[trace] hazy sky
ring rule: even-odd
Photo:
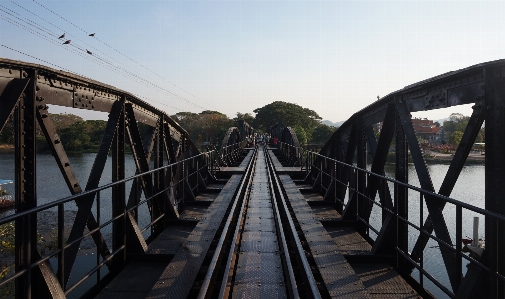
[[[199,112],[205,109],[216,110],[233,117],[237,112],[246,113],[277,100],[295,103],[315,111],[324,118],[335,122],[344,120],[376,99],[405,86],[446,72],[505,57],[505,39],[502,34],[505,27],[505,1],[227,1],[127,1],[123,0],[77,1],[4,1],[0,2],[0,57],[43,64],[50,63],[69,70],[144,97],[147,101],[171,114],[181,111]],[[447,117],[450,112],[442,110],[419,115],[436,119]],[[72,44],[66,45],[57,37],[65,32]],[[465,107],[458,110],[469,116],[471,108]],[[23,52],[46,62],[13,51],[4,46]],[[95,37],[89,37],[88,33],[96,33]],[[94,54],[87,55],[86,48]]]

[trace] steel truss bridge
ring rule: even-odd
[[[0,228],[12,227],[14,234],[11,256],[2,250],[2,260],[11,261],[14,267],[0,270],[0,295],[16,298],[387,298],[451,297],[456,298],[505,298],[505,205],[502,188],[505,178],[505,61],[495,61],[444,74],[406,87],[388,95],[357,112],[336,131],[318,153],[301,148],[293,129],[275,124],[269,132],[280,140],[278,146],[247,148],[245,138],[255,130],[245,121],[228,130],[219,150],[202,152],[188,139],[188,133],[166,114],[129,93],[90,79],[39,65],[0,59],[0,131],[13,119],[15,131],[15,212],[0,219]],[[473,113],[439,190],[435,190],[411,121],[411,112],[439,109],[473,103]],[[85,185],[78,180],[48,110],[48,104],[108,113],[108,119],[97,154]],[[480,208],[450,197],[477,136],[485,121],[485,208]],[[41,130],[71,195],[43,204],[37,202],[37,139],[37,127]],[[485,248],[482,254],[466,254],[462,243],[464,223],[470,221],[466,215],[479,215],[485,222]],[[39,247],[40,214],[50,210],[57,215],[53,248],[47,252]],[[96,258],[83,274],[78,270],[84,241],[90,243]],[[439,255],[444,279],[426,264],[433,255]],[[110,155],[113,182],[99,185]],[[409,184],[408,158],[413,162],[420,185]],[[136,171],[134,176],[126,177],[126,155],[132,155]],[[385,175],[388,155],[394,155],[394,178]],[[378,139],[372,127],[379,123],[383,126]],[[72,206],[75,213],[65,213]],[[390,153],[393,142],[396,151]]]

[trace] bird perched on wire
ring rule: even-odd
[[[91,55],[92,55],[92,52],[86,49],[86,52]]]
[[[89,36],[94,37],[95,35],[95,33],[91,33],[93,34],[89,34]]]
[[[64,33],[58,38],[61,39],[65,37],[65,33]]]
[[[71,42],[71,40],[68,40],[63,43],[64,44],[70,44]]]

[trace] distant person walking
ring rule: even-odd
[[[277,148],[278,140],[277,136],[276,138],[275,136],[273,140],[274,148]]]

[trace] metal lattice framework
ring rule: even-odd
[[[290,127],[282,127],[282,121],[269,128],[269,133],[272,137],[271,140],[274,138],[278,138],[279,144],[278,148],[282,153],[288,159],[287,163],[291,166],[298,166],[302,165],[302,151],[298,139],[294,130]]]
[[[143,191],[149,209],[152,238],[160,233],[170,220],[178,220],[180,210],[184,209],[184,201],[192,200],[213,176],[211,163],[215,160],[211,153],[201,154],[188,137],[188,133],[166,114],[129,93],[99,82],[69,73],[38,65],[4,59],[0,59],[0,132],[11,116],[14,120],[15,134],[15,202],[16,214],[0,220],[1,224],[15,220],[15,249],[16,297],[30,298],[34,289],[43,297],[64,297],[70,291],[67,285],[85,230],[89,231],[109,271],[118,271],[123,267],[126,253],[145,253],[147,246],[138,224],[137,208]],[[59,219],[58,224],[59,259],[57,271],[53,271],[47,258],[43,259],[37,249],[37,212],[42,209],[37,202],[37,167],[36,130],[37,124],[41,128],[70,192],[75,196],[60,202],[58,206]],[[109,113],[102,140],[87,182],[79,182],[48,111],[48,104]],[[109,152],[112,156],[112,216],[112,244],[107,244],[100,228],[100,221],[92,212],[92,207],[99,199],[99,185]],[[63,225],[63,204],[72,200],[77,204],[77,213],[68,238],[64,244]],[[125,149],[129,145],[136,167],[136,177],[128,194],[125,189]],[[239,140],[232,139],[230,144]]]
[[[254,129],[246,122],[241,119],[238,123],[238,127],[230,127],[224,136],[219,154],[219,165],[225,165],[223,166],[231,165],[235,160],[236,162],[241,150],[246,146],[246,136],[252,135],[254,133]]]
[[[505,60],[501,60],[476,65],[456,71],[446,73],[403,88],[386,96],[354,114],[335,132],[319,153],[309,157],[310,171],[306,180],[321,191],[326,201],[333,202],[345,221],[355,221],[363,234],[368,234],[372,206],[376,204],[382,208],[382,224],[373,243],[373,254],[395,253],[398,259],[411,262],[399,262],[395,265],[405,273],[410,273],[414,267],[420,268],[423,253],[430,238],[438,243],[450,284],[448,290],[439,285],[447,294],[461,298],[469,297],[472,292],[484,292],[491,298],[501,298],[505,296],[505,255],[505,220],[505,207],[502,187],[505,182],[505,157],[502,152],[505,147]],[[434,187],[411,120],[411,112],[439,109],[473,103],[473,112],[438,193]],[[486,150],[485,157],[485,211],[448,198],[453,190],[477,136],[484,122]],[[463,208],[485,215],[485,231],[486,249],[480,261],[470,259],[467,275],[462,276],[461,233],[461,212]],[[408,223],[409,202],[418,202],[419,198],[413,199],[408,190],[419,192],[424,199],[428,214],[423,220],[422,230],[411,252],[408,247],[408,227],[414,226]],[[384,178],[384,169],[393,139],[395,137],[395,174],[394,191],[389,189],[388,180]],[[455,204],[456,208],[456,243],[451,237],[443,211],[447,203]],[[407,166],[409,155],[413,161],[421,188],[417,189],[409,185]],[[372,126],[383,123],[378,140]],[[366,171],[367,163],[371,164],[371,171]],[[283,131],[294,137],[293,132]],[[489,270],[485,276],[481,275],[485,270]]]

